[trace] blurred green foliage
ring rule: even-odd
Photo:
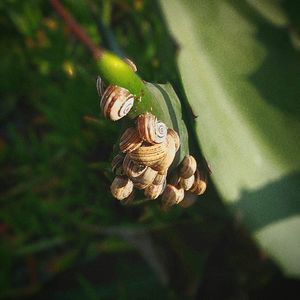
[[[1,165],[0,216],[0,298],[71,299],[173,299],[192,298],[213,293],[233,297],[256,294],[269,286],[276,280],[284,280],[279,270],[259,251],[237,220],[232,218],[225,209],[212,185],[205,197],[189,209],[175,208],[163,214],[156,203],[127,207],[122,206],[110,196],[109,187],[111,178],[110,165],[114,142],[121,129],[118,125],[105,120],[99,113],[98,98],[95,87],[97,72],[92,59],[82,46],[74,40],[47,1],[27,0],[28,1],[6,0],[0,2],[0,29],[1,33],[0,50],[0,122],[0,161]],[[141,77],[147,81],[162,82],[171,81],[177,89],[183,95],[175,62],[176,46],[168,34],[158,4],[154,1],[130,0],[126,1],[66,0],[64,4],[96,43],[119,54],[125,54],[136,62]]]

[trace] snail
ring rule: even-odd
[[[150,145],[143,145],[141,146],[137,149],[129,153],[128,153],[130,158],[138,163],[148,166],[152,166],[153,165],[160,162],[167,154],[168,150],[166,141],[165,143]]]
[[[152,184],[157,174],[157,171],[154,170],[150,167],[146,167],[145,171],[143,173],[136,177],[133,177],[131,178],[135,187],[139,189],[144,189],[151,184]]]
[[[138,148],[142,145],[143,141],[140,137],[138,131],[133,127],[129,127],[131,128],[126,129],[124,133],[122,135],[120,139],[119,147],[122,152],[131,152],[137,149]]]
[[[132,193],[133,189],[133,183],[130,179],[125,176],[116,176],[114,180],[111,185],[111,192],[114,197],[119,200],[122,200],[126,198]]]
[[[184,197],[184,190],[181,188],[179,188],[179,189],[172,185],[168,184],[167,184],[165,189],[162,195],[162,203],[164,207],[169,207],[182,201]]]
[[[123,162],[123,168],[124,172],[129,178],[133,178],[137,177],[141,175],[146,171],[147,167],[147,166],[139,164],[136,162],[130,159],[129,155],[127,154],[124,159]]]
[[[207,186],[207,180],[206,176],[203,171],[199,171],[198,168],[195,173],[195,179],[193,184],[190,190],[192,192],[198,195],[202,195],[205,191]]]
[[[128,114],[132,107],[134,103],[134,97],[127,89],[114,85],[109,85],[105,90],[101,97],[100,106],[103,113],[105,117],[111,119],[112,121],[116,121]],[[99,88],[99,92],[102,92],[101,88]]]
[[[196,202],[198,195],[195,194],[191,192],[187,191],[184,196],[183,200],[180,202],[179,203],[180,206],[184,208],[187,208],[194,204]]]
[[[105,84],[101,77],[99,76],[98,75],[96,82],[96,86],[99,97],[101,98],[105,90]]]
[[[190,177],[186,178],[180,177],[178,184],[180,187],[187,191],[191,189],[193,185],[195,180],[195,176],[193,175]]]
[[[152,168],[162,174],[166,173],[168,169],[172,163],[175,157],[176,151],[176,145],[174,139],[174,138],[172,135],[168,134],[167,137],[167,153],[165,157],[157,163],[152,166]]]
[[[166,140],[167,134],[167,127],[164,123],[160,121],[153,115],[149,113],[146,113],[139,115],[137,119],[137,128],[141,138],[145,141],[151,144],[157,144],[162,143]]]
[[[127,65],[131,67],[131,69],[135,72],[137,72],[137,68],[135,64],[134,65],[133,61],[126,57],[126,58],[123,59],[123,60]]]
[[[194,157],[190,155],[186,155],[188,156],[185,156],[180,166],[180,168],[179,173],[180,177],[187,178],[191,177],[195,172],[197,167],[197,163]]]

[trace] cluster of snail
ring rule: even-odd
[[[112,171],[116,176],[111,185],[111,192],[114,197],[124,203],[128,203],[132,201],[134,197],[134,189],[143,190],[146,198],[150,200],[156,199],[162,194],[162,208],[167,208],[175,204],[180,204],[185,207],[190,205],[195,201],[196,195],[200,195],[204,193],[206,189],[206,178],[205,174],[197,169],[197,164],[195,158],[190,155],[185,156],[179,167],[178,171],[172,175],[169,184],[167,180],[168,171],[180,146],[180,138],[176,131],[168,127],[161,121],[156,118],[153,114],[147,112],[138,116],[135,122],[135,126],[126,129],[120,138],[119,145],[120,152],[112,159]],[[100,98],[100,107],[105,117],[115,121],[120,119],[128,114],[134,103],[134,96],[125,88],[110,84],[107,88],[99,76],[97,82],[97,88]]]

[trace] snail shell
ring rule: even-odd
[[[100,96],[101,98],[105,90],[105,84],[101,77],[99,76],[98,75],[96,82],[96,86],[99,97]]]
[[[127,154],[129,155],[131,159],[140,164],[148,166],[151,166],[157,163],[164,158],[167,154],[167,142],[159,144],[151,145],[143,145],[141,146],[137,149]]]
[[[164,172],[165,174],[172,163],[175,157],[176,151],[175,143],[173,138],[172,136],[168,134],[167,137],[167,153],[165,157],[157,163],[152,166],[153,169],[163,174]]]
[[[157,120],[157,118],[153,115],[149,113],[145,113],[138,116],[137,121],[137,128],[139,132],[141,138],[145,141],[151,144],[157,144],[161,143],[165,141],[167,136],[167,129],[166,125],[162,122]]]
[[[145,193],[146,198],[153,200],[158,198],[162,193],[164,190],[166,185],[166,181],[165,180],[162,184],[158,185],[151,184],[145,188],[144,195]]]
[[[171,205],[177,204],[183,200],[184,196],[184,190],[181,188],[179,189],[172,185],[168,184],[167,185],[162,196],[162,202],[163,206],[168,207],[173,206]]]
[[[134,161],[130,158],[128,154],[127,154],[124,159],[123,162],[123,166],[124,172],[128,177],[133,178],[137,177],[141,175],[146,171],[147,167],[144,165],[139,164]]]
[[[134,103],[134,97],[127,89],[114,85],[110,85],[105,91],[102,96],[100,104],[103,113],[105,117],[110,119],[114,121],[118,120],[128,114]]]
[[[140,137],[138,132],[135,127],[131,127],[127,129],[126,129],[124,133],[122,135],[120,139],[120,143],[119,146],[121,151],[124,152],[131,152],[135,150],[141,146],[143,142],[143,141]]]
[[[185,190],[186,190],[186,191],[191,189],[193,185],[195,180],[195,176],[193,174],[191,177],[187,178],[180,177],[179,182],[179,186]]]
[[[207,187],[207,178],[205,174],[197,169],[195,173],[195,179],[193,184],[190,190],[192,192],[198,195],[202,195],[205,191]]]
[[[184,196],[183,200],[179,203],[180,206],[184,208],[187,208],[193,205],[196,201],[198,196],[195,194],[191,192],[187,191]]]
[[[179,172],[180,177],[187,178],[191,177],[195,172],[197,168],[197,163],[194,157],[190,155],[186,155],[188,156],[185,156],[181,164],[181,166]]]
[[[154,185],[160,185],[164,182],[166,178],[166,174],[162,174],[158,173],[155,178],[153,182]]]
[[[174,140],[175,144],[176,152],[179,150],[180,144],[180,138],[177,132],[174,130],[170,128],[168,128],[168,132],[167,130],[168,135],[172,136],[172,137]]]
[[[124,176],[116,176],[114,180],[111,185],[111,192],[113,196],[114,197],[119,200],[122,200],[126,198],[132,193],[133,189],[133,182],[128,178]]]
[[[124,62],[131,67],[131,69],[135,72],[137,72],[137,68],[135,64],[134,65],[133,61],[126,57],[126,58],[123,59]]]
[[[116,174],[117,175],[124,175],[123,163],[124,159],[124,155],[122,154],[117,154],[113,159],[111,163],[112,168],[112,172]]]
[[[151,184],[152,184],[158,172],[149,167],[147,167],[145,171],[140,175],[136,177],[132,178],[133,184],[134,182],[134,187],[138,188],[139,189],[144,189]]]

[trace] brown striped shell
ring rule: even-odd
[[[163,206],[168,207],[177,204],[183,200],[184,196],[184,190],[181,188],[179,189],[172,185],[168,184],[167,185],[162,195],[162,202]]]
[[[149,113],[145,113],[138,116],[137,121],[137,128],[141,138],[145,141],[151,144],[157,144],[162,143],[166,140],[167,134],[167,126],[162,122],[157,120],[157,118],[153,115]]]
[[[198,195],[202,195],[205,191],[207,187],[207,177],[204,172],[200,171],[197,169],[195,173],[195,179],[193,184],[190,190],[190,192],[192,192]]]
[[[147,167],[145,171],[140,175],[136,177],[132,178],[133,184],[134,182],[134,187],[138,188],[139,189],[144,189],[151,184],[152,184],[158,172],[149,167]]]
[[[132,127],[131,127],[127,129],[126,129],[122,136],[121,135],[119,146],[121,151],[125,153],[127,152],[131,152],[135,150],[141,146],[143,142],[143,141],[140,137],[138,132],[136,128]]]
[[[181,144],[180,142],[180,138],[177,132],[171,128],[168,128],[168,132],[167,130],[168,135],[172,136],[173,139],[175,143],[176,153],[179,149]]]
[[[194,157],[190,155],[186,155],[181,163],[179,173],[180,177],[187,178],[191,177],[195,172],[197,168],[197,163]]]
[[[138,164],[138,163],[132,160],[128,154],[127,153],[123,161],[123,169],[125,174],[130,178],[134,178],[139,176],[145,172],[147,168],[145,165]]]
[[[176,151],[175,144],[174,140],[172,136],[168,134],[167,137],[167,153],[165,157],[161,160],[158,162],[152,165],[152,168],[157,171],[161,173],[166,173],[168,169],[172,163],[175,157]]]
[[[128,154],[131,159],[136,162],[147,166],[151,166],[157,163],[164,158],[167,154],[167,144],[165,141],[164,143],[152,145],[144,145],[144,144],[137,149],[129,153]]]
[[[180,177],[179,182],[179,186],[185,190],[186,190],[186,191],[191,189],[194,183],[195,177],[193,174],[191,177],[187,178]]]
[[[126,198],[132,193],[133,189],[133,182],[128,178],[124,176],[116,176],[114,180],[111,185],[111,192],[113,196],[114,197],[119,200],[122,200]]]
[[[145,188],[144,195],[145,193],[146,198],[153,200],[158,198],[162,193],[163,192],[166,185],[166,184],[165,180],[162,184],[158,185],[151,184]]]
[[[106,89],[101,98],[100,106],[103,113],[105,117],[110,119],[114,121],[118,120],[128,114],[132,107],[134,103],[134,97],[127,89],[114,85],[109,85]]]

